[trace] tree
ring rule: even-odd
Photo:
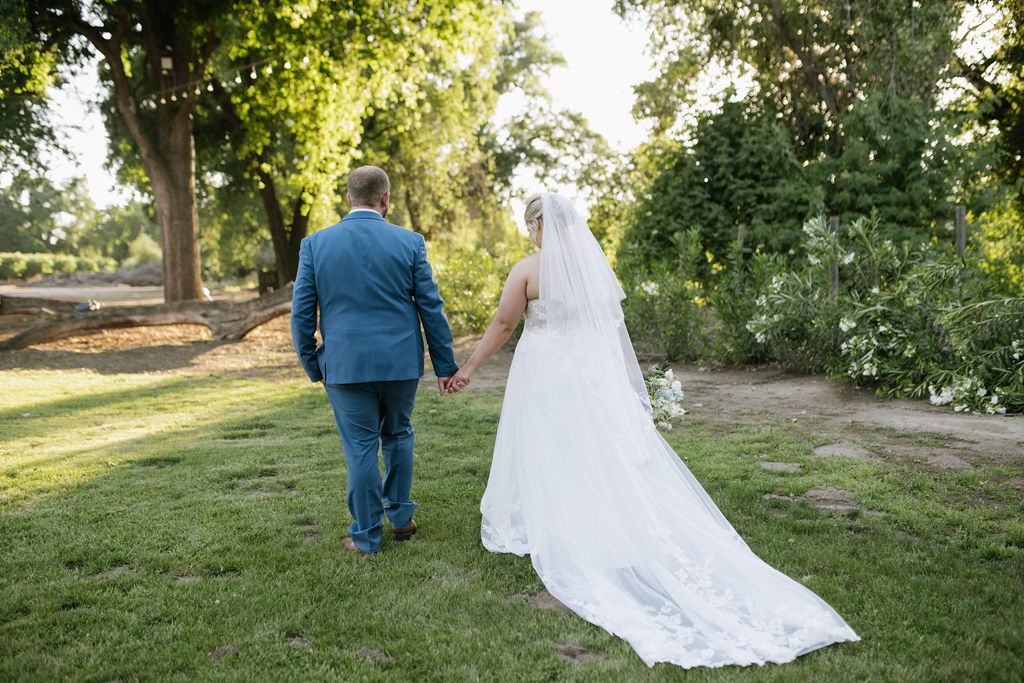
[[[981,124],[997,133],[994,143],[999,156],[996,171],[1004,184],[1012,190],[1021,212],[1024,213],[1024,140],[1024,3],[1019,0],[1002,0],[994,4],[998,7],[998,19],[993,23],[991,41],[997,47],[977,55],[974,59],[957,57],[954,61],[954,70],[969,85],[969,94],[960,106],[974,113]],[[989,14],[994,8],[983,3],[979,10],[983,22],[990,18]]]
[[[164,293],[167,302],[201,298],[201,290],[195,195],[195,153],[193,137],[193,115],[196,99],[191,89],[205,79],[212,55],[222,42],[221,32],[225,18],[245,9],[245,2],[213,3],[202,0],[115,0],[99,3],[64,0],[24,3],[20,0],[3,0],[0,7],[17,22],[28,22],[22,35],[22,49],[46,52],[54,46],[76,45],[83,40],[100,54],[116,112],[129,135],[133,151],[139,158],[155,202],[163,249]],[[151,95],[152,108],[143,108],[142,101]],[[49,67],[56,68],[60,62],[55,58]],[[54,54],[69,54],[68,47]]]
[[[63,186],[55,186],[43,176],[23,169],[14,174],[10,184],[0,189],[0,243],[3,251],[66,253],[78,252],[79,240],[95,225],[97,218],[96,208],[86,191],[84,178],[73,178]]]
[[[844,141],[843,118],[854,103],[867,96],[918,101],[926,111],[932,108],[940,79],[947,75],[955,47],[954,30],[959,23],[965,0],[938,0],[909,3],[899,0],[732,0],[711,3],[700,0],[616,0],[619,13],[646,17],[651,30],[652,48],[662,67],[657,79],[637,87],[636,115],[655,120],[659,131],[670,130],[693,97],[692,86],[700,73],[715,65],[732,72],[752,73],[764,97],[770,100],[790,129],[800,160],[841,152]]]
[[[53,40],[39,40],[33,33],[33,28],[26,16],[29,4],[24,0],[4,0],[0,5],[4,11],[4,20],[0,25],[0,131],[0,167],[8,171],[18,168],[28,168],[37,172],[41,170],[40,150],[56,146],[56,140],[46,115],[46,89],[60,84],[61,80],[54,66],[62,61],[74,59],[78,51],[61,36],[54,36]]]
[[[554,113],[570,132],[557,139],[537,118],[499,130],[491,121],[498,96],[518,87],[532,98],[546,98],[537,77],[562,61],[549,47],[535,13],[511,22],[506,9],[495,2],[458,0],[407,5],[397,16],[387,3],[354,24],[359,39],[324,32],[323,47],[337,43],[342,49],[295,53],[295,45],[317,44],[317,27],[329,24],[325,17],[304,18],[298,37],[281,16],[265,14],[250,48],[220,70],[238,69],[238,63],[261,62],[256,80],[246,68],[238,77],[219,80],[197,110],[197,143],[199,151],[200,203],[206,238],[213,238],[221,272],[238,253],[257,258],[269,226],[276,266],[282,280],[293,277],[300,241],[311,226],[327,225],[347,209],[339,186],[348,167],[356,163],[374,163],[388,168],[393,187],[391,218],[432,239],[457,234],[486,242],[500,240],[511,227],[503,203],[517,168],[541,159],[536,151],[542,144],[567,145],[591,135],[582,121],[564,112]],[[507,152],[525,146],[513,159]],[[367,74],[367,79],[353,79],[352,73]]]

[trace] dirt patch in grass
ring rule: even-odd
[[[207,328],[199,325],[172,325],[95,331],[19,350],[0,353],[0,370],[23,369],[90,371],[106,374],[134,373],[207,375],[212,374],[230,374],[284,380],[303,378],[305,374],[298,362],[291,344],[289,316],[282,316],[254,329],[245,339],[232,342],[213,340]],[[13,336],[30,325],[33,316],[0,316],[0,340]]]
[[[509,596],[510,599],[519,600],[524,599],[529,606],[539,609],[552,609],[558,611],[569,612],[569,608],[562,603],[545,589],[535,595],[529,595],[522,593],[517,593]]]
[[[300,635],[290,636],[284,641],[293,648],[298,649],[305,648],[310,646],[310,641]]]
[[[393,662],[394,658],[390,655],[388,653],[365,647],[363,647],[356,651],[357,655],[369,658],[372,661],[376,663],[384,663]]]
[[[232,645],[223,645],[214,649],[210,654],[210,658],[214,661],[218,661],[228,656],[240,654],[240,650]]]
[[[772,367],[710,369],[686,365],[673,366],[686,394],[684,405],[691,413],[682,419],[713,425],[759,424],[766,425],[788,423],[798,430],[830,441],[814,454],[829,457],[871,458],[877,452],[919,461],[929,468],[960,469],[987,462],[1010,462],[1024,457],[1024,416],[982,415],[955,413],[947,408],[933,406],[926,401],[892,400],[878,397],[869,389],[857,388],[817,375],[797,375]]]
[[[556,644],[555,647],[557,657],[563,661],[575,664],[582,664],[593,660],[604,661],[609,657],[604,653],[591,651],[579,645],[565,644]]]
[[[99,580],[103,580],[117,577],[130,571],[130,569],[127,565],[119,564],[110,567],[93,575],[92,578]]]

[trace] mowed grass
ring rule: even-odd
[[[485,487],[502,397],[497,391],[470,391],[444,399],[425,384],[416,407],[417,461],[414,488],[420,533],[406,544],[386,540],[381,555],[365,558],[342,549],[350,520],[345,503],[344,459],[325,395],[309,382],[212,376],[6,371],[0,379],[0,680],[698,680],[1020,680],[1024,675],[1024,504],[1012,484],[1024,474],[1024,463],[995,464],[960,473],[921,470],[901,462],[814,459],[810,453],[820,442],[779,425],[722,429],[685,418],[667,437],[757,554],[817,592],[843,615],[864,640],[821,649],[785,666],[684,670],[665,664],[649,670],[625,643],[570,613],[531,607],[524,598],[543,590],[528,559],[488,553],[480,544],[478,503]],[[851,490],[865,511],[842,516],[764,494],[799,495],[815,485]],[[606,656],[580,664],[559,659],[559,645],[578,645]],[[766,472],[757,464],[763,459],[801,463],[800,472]],[[557,520],[568,529],[586,520]]]

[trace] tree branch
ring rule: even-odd
[[[837,121],[841,115],[841,108],[837,92],[820,61],[813,52],[803,47],[793,30],[779,0],[772,0],[771,4],[772,16],[771,20],[782,38],[785,45],[796,55],[800,62],[801,70],[809,84],[818,91],[824,103]]]
[[[66,26],[92,43],[108,63],[114,86],[116,104],[148,170],[158,169],[157,155],[148,137],[144,132],[132,91],[121,56],[121,42],[130,28],[131,18],[127,12],[121,12],[110,39],[103,38],[103,29],[90,24],[83,19],[79,11],[69,0],[65,0],[61,17]]]

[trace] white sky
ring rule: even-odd
[[[541,12],[543,23],[555,49],[565,57],[568,66],[556,70],[545,83],[557,106],[582,113],[592,128],[603,135],[618,151],[627,151],[643,141],[647,133],[630,115],[633,99],[632,86],[649,78],[650,60],[644,56],[646,37],[639,26],[629,26],[612,12],[613,0],[519,0],[521,12],[533,10]],[[81,175],[87,178],[90,193],[98,205],[107,206],[124,201],[125,196],[119,191],[112,175],[103,168],[107,153],[107,135],[95,103],[88,101],[96,96],[98,85],[95,64],[82,68],[82,73],[66,89],[54,93],[55,118],[68,146],[75,153],[75,161],[53,158],[52,179],[63,181],[72,176]],[[505,97],[499,104],[498,117],[507,116],[518,106],[514,98]],[[520,184],[530,183],[529,179],[521,179]]]

